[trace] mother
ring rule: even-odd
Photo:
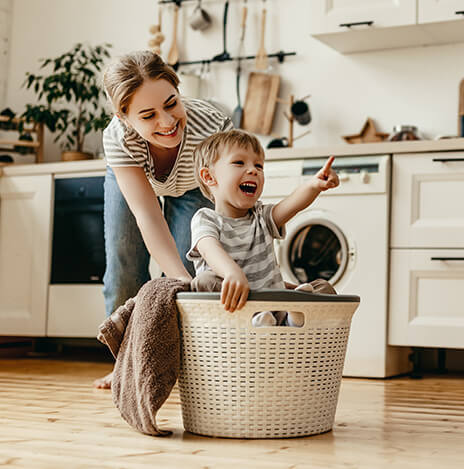
[[[104,277],[105,310],[108,316],[129,298],[135,296],[142,285],[150,279],[148,267],[151,254],[166,276],[188,281],[194,272],[193,265],[184,257],[190,246],[190,220],[194,213],[203,206],[211,206],[210,202],[201,194],[194,176],[192,153],[196,145],[211,134],[232,128],[231,120],[206,101],[180,97],[178,88],[179,77],[158,55],[148,51],[141,51],[123,56],[108,66],[104,74],[104,88],[116,114],[103,133],[103,145],[107,164],[104,213],[105,223],[106,271]],[[94,382],[95,387],[109,388],[111,384],[111,374]],[[159,199],[160,195],[164,198],[162,208]]]

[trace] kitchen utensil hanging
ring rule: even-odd
[[[458,137],[464,137],[464,79],[462,79],[459,84],[459,94],[458,115]]]
[[[174,8],[173,25],[173,35],[171,47],[168,54],[167,59],[167,63],[170,65],[176,65],[179,59],[179,55],[177,41],[177,35],[178,17],[179,9],[180,7],[176,4]]]
[[[215,56],[212,60],[221,62],[223,61],[230,60],[230,55],[228,51],[227,50],[226,44],[227,40],[227,24],[228,14],[229,4],[229,0],[225,2],[224,8],[223,23],[223,52]]]
[[[247,0],[244,0],[242,11],[241,32],[240,34],[239,47],[237,55],[236,82],[237,105],[233,112],[232,117],[232,121],[235,128],[240,128],[242,120],[243,114],[243,109],[241,105],[240,88],[241,66],[241,57],[243,50],[245,34],[246,27],[247,9]]]
[[[164,42],[165,38],[164,34],[161,32],[162,26],[162,6],[158,4],[158,24],[151,25],[149,31],[153,36],[148,43],[149,48],[150,47],[151,51],[159,55],[161,54],[161,43]]]
[[[212,22],[211,18],[207,11],[203,9],[201,4],[203,0],[198,0],[197,6],[196,6],[191,15],[189,20],[189,24],[192,29],[196,31],[203,31],[209,28]]]
[[[266,51],[265,46],[265,40],[266,18],[266,0],[263,0],[263,4],[261,22],[261,30],[260,45],[256,55],[255,66],[256,70],[266,70],[268,66],[268,60]]]

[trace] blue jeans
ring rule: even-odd
[[[106,314],[109,315],[129,298],[135,296],[142,285],[150,280],[149,267],[150,257],[134,217],[127,204],[119,188],[114,173],[111,168],[107,167],[104,186],[104,218],[106,261],[106,269],[103,280],[104,284],[103,290],[105,301]],[[194,269],[192,263],[185,258],[191,244],[190,222],[193,215],[201,207],[212,207],[211,202],[204,197],[199,189],[194,189],[179,197],[164,196],[164,215],[182,260],[189,273],[194,276]]]

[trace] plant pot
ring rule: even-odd
[[[93,155],[88,153],[75,151],[63,151],[61,155],[62,162],[63,161],[73,161],[82,160],[93,159]]]

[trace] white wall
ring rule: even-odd
[[[11,28],[11,0],[0,0],[0,110],[3,110],[6,97],[6,86],[8,75],[9,49]]]
[[[281,50],[297,52],[297,56],[287,59],[284,64],[275,66],[274,71],[281,74],[283,80],[281,94],[284,98],[289,92],[299,97],[311,93],[310,103],[313,119],[311,126],[312,133],[296,142],[297,147],[341,143],[341,135],[356,133],[360,130],[367,116],[374,118],[380,131],[390,132],[394,124],[415,124],[427,136],[432,138],[440,134],[457,134],[458,83],[464,76],[464,44],[373,52],[344,56],[311,38],[308,32],[308,19],[310,15],[310,0],[268,0],[268,25],[266,37],[266,49],[270,52]],[[36,72],[39,57],[55,57],[67,50],[78,41],[87,41],[93,44],[108,42],[114,44],[114,55],[146,47],[150,36],[148,27],[157,21],[157,2],[153,0],[73,0],[14,0],[9,74],[6,104],[18,112],[25,104],[34,100],[33,94],[20,87],[27,71]],[[180,44],[181,60],[192,60],[212,57],[222,51],[222,23],[223,1],[204,0],[203,5],[214,18],[213,27],[202,33],[190,30],[187,20],[196,2],[186,2],[181,10],[178,39]],[[234,63],[213,64],[208,94],[224,102],[231,111],[235,106],[235,86]],[[261,1],[249,0],[248,27],[245,44],[245,53],[251,55],[258,49]],[[233,54],[237,50],[238,41],[241,1],[232,0],[229,12],[228,49]],[[163,15],[163,30],[167,37],[161,48],[166,57],[171,43],[172,6],[166,6]],[[287,123],[282,114],[283,107],[279,104],[274,131],[284,135],[287,131]],[[59,160],[59,150],[48,135],[46,145],[46,160]],[[89,140],[88,151],[99,151],[99,139]],[[246,93],[246,75],[242,80],[242,100]],[[244,65],[246,74],[254,67],[251,62]],[[296,127],[296,135],[306,129]]]

